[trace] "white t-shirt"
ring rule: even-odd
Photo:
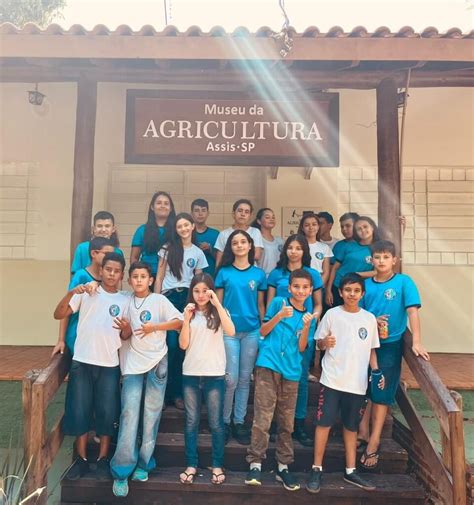
[[[146,373],[159,363],[166,354],[168,349],[166,342],[166,331],[156,331],[141,337],[137,336],[133,333],[131,338],[124,341],[120,350],[120,363],[122,374],[139,374]],[[130,319],[131,327],[133,332],[138,329],[145,323],[150,323],[157,324],[176,319],[182,320],[183,316],[166,297],[160,294],[152,293],[145,298],[137,298],[132,294],[126,310],[126,317]]]
[[[261,258],[257,261],[257,265],[265,271],[267,278],[270,273],[275,267],[280,257],[284,242],[281,237],[274,237],[274,240],[271,242],[262,237],[264,247],[263,252]]]
[[[227,241],[229,237],[236,229],[232,227],[225,229],[219,233],[214,248],[222,252],[224,249]],[[262,236],[260,230],[254,227],[249,227],[246,231],[252,238],[254,242],[255,247],[263,248],[264,246]]]
[[[356,313],[351,313],[344,310],[341,305],[327,311],[317,329],[314,340],[322,339],[331,334],[336,338],[336,346],[326,350],[322,362],[322,374],[320,380],[321,384],[336,390],[362,395],[366,394],[368,382],[368,371],[371,349],[380,347],[376,319],[374,315],[363,309]]]
[[[324,258],[329,258],[334,256],[331,249],[328,245],[318,241],[309,245],[309,247],[311,258],[311,262],[310,266],[316,270],[320,273],[322,273],[323,269],[322,267]]]
[[[332,236],[331,240],[327,241],[320,239],[320,242],[329,246],[332,251],[334,245],[340,240]]]
[[[162,291],[177,288],[189,288],[193,276],[196,269],[203,269],[209,266],[204,253],[200,248],[193,244],[190,245],[192,246],[184,248],[182,270],[182,277],[180,281],[173,275],[168,264],[167,264],[162,285]],[[161,248],[158,254],[160,258],[166,258],[167,252],[165,248]]]
[[[74,350],[74,360],[84,363],[107,367],[116,367],[119,363],[118,350],[121,346],[120,331],[113,328],[113,321],[115,317],[123,317],[129,302],[129,295],[122,292],[112,293],[107,292],[100,286],[95,294],[90,295],[86,293],[74,295],[70,300],[69,305],[74,313],[79,311],[77,334]]]
[[[203,313],[197,311],[190,323],[190,341],[185,356],[183,364],[183,375],[204,376],[222,376],[225,374],[226,360],[222,325],[215,331],[208,328],[206,319]]]

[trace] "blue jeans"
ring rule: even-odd
[[[177,398],[182,398],[182,368],[184,357],[184,351],[179,346],[179,333],[175,330],[167,331],[166,339],[168,348],[168,356],[169,370],[168,383],[166,393],[166,400],[172,402]],[[188,294],[188,288],[179,288],[180,291],[173,289],[163,293],[173,305],[181,312],[184,310]]]
[[[201,412],[201,400],[203,394],[208,414],[208,421],[212,436],[212,468],[222,468],[224,463],[224,450],[225,440],[223,416],[223,408],[225,384],[225,376],[189,376],[183,375],[183,395],[185,407],[186,420],[185,427],[185,457],[187,466],[197,468],[198,466],[198,454],[197,447],[198,435]]]
[[[313,356],[315,346],[315,342],[312,338],[308,343],[308,347],[306,349],[303,354],[302,363],[302,372],[299,383],[297,400],[295,412],[295,419],[305,419],[307,414],[308,396],[308,375],[312,358]]]
[[[148,472],[156,468],[156,462],[153,455],[164,401],[168,367],[168,358],[166,354],[157,365],[148,372],[141,374],[129,374],[123,376],[121,399],[122,403],[117,447],[110,464],[111,472],[114,479],[126,479],[130,476],[137,466]],[[138,433],[140,420],[142,424],[142,437],[140,449],[138,449]],[[140,416],[143,395],[143,414]]]
[[[226,385],[223,416],[225,424],[230,424],[231,420],[232,408],[235,393],[234,420],[235,425],[244,423],[245,418],[247,411],[247,405],[249,394],[251,376],[255,363],[258,351],[260,334],[259,329],[249,332],[238,332],[232,337],[224,335],[224,340],[226,356],[226,373],[225,377]]]

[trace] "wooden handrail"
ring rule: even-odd
[[[67,374],[70,366],[70,356],[66,354],[53,356],[46,368],[40,371],[30,371],[24,376],[22,392],[24,421],[24,441],[25,469],[30,465],[26,477],[26,489],[28,494],[47,485],[47,473],[62,443],[64,437],[61,427],[63,416],[57,421],[49,434],[46,430],[47,421],[46,416],[47,408],[59,389]],[[47,501],[47,492],[43,492],[35,502],[39,505],[45,505]]]
[[[429,435],[419,419],[413,406],[405,392],[400,388],[397,394],[397,402],[411,429],[415,441],[433,469],[439,491],[447,504],[460,505],[465,505],[467,500],[466,489],[466,470],[462,405],[462,398],[458,393],[449,391],[430,362],[414,355],[412,351],[412,335],[408,329],[404,336],[404,358],[435,414],[440,426],[442,445],[442,457],[440,458]]]

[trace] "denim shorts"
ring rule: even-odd
[[[97,436],[113,436],[116,432],[120,411],[120,367],[106,367],[84,363],[72,360],[66,394],[65,416],[63,426],[63,430],[66,435],[80,436],[95,428]]]
[[[395,398],[401,375],[401,366],[403,351],[403,338],[398,341],[389,343],[381,343],[380,347],[376,349],[378,365],[385,379],[385,387],[382,391],[377,393],[377,401],[376,403],[384,405],[391,405],[395,403]]]

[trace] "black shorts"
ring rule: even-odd
[[[117,429],[120,412],[120,367],[107,367],[83,363],[73,359],[70,371],[66,394],[65,416],[63,426],[63,430],[66,435],[81,436],[94,428],[98,436],[108,435],[113,436]]]
[[[333,426],[340,415],[341,420],[345,429],[354,432],[358,431],[359,424],[365,411],[367,400],[366,395],[359,395],[341,391],[330,388],[321,384],[318,402],[315,422],[316,426],[329,427]]]

